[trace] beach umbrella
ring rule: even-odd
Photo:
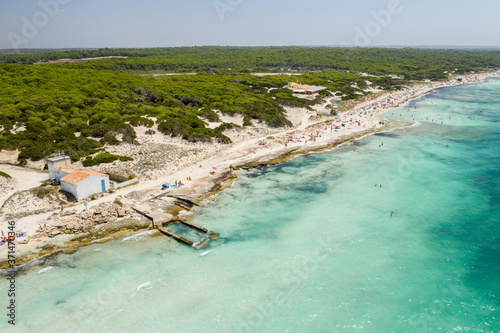
[[[217,170],[217,168],[216,167],[212,167],[213,170]]]

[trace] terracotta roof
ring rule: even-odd
[[[90,170],[78,170],[81,172],[88,173],[86,174],[97,176],[107,176],[107,175],[96,171]]]
[[[319,86],[315,86],[304,84],[300,84],[292,82],[290,82],[287,87],[288,89],[307,92],[318,92],[324,89],[326,89],[326,87]]]
[[[91,176],[107,176],[104,174],[99,172],[88,170],[74,170],[74,171],[60,179],[62,181],[73,184],[77,184],[87,178]]]
[[[80,171],[73,171],[73,172],[67,175],[60,179],[60,181],[62,181],[73,184],[77,184],[91,175],[88,174]]]
[[[60,168],[60,170],[64,172],[71,173],[75,171],[75,169],[69,168]]]
[[[304,84],[300,84],[292,82],[290,82],[288,86],[290,90],[291,89],[296,89],[305,90],[310,89],[316,87],[314,86]]]

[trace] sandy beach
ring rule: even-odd
[[[377,93],[371,99],[356,103],[352,107],[336,116],[318,116],[317,111],[324,109],[329,102],[313,107],[315,111],[297,108],[286,108],[288,118],[294,127],[274,129],[258,124],[251,128],[234,128],[224,133],[234,142],[230,145],[185,142],[177,138],[170,138],[158,133],[151,135],[145,135],[146,128],[135,128],[141,146],[125,145],[107,147],[108,152],[134,156],[135,162],[123,162],[117,167],[137,175],[140,180],[138,184],[120,189],[93,200],[69,204],[62,211],[59,204],[49,206],[34,195],[27,200],[26,191],[40,186],[48,177],[47,172],[4,164],[0,164],[0,170],[12,176],[12,179],[2,179],[0,186],[0,229],[5,236],[8,231],[8,221],[15,220],[17,233],[27,233],[22,237],[16,238],[15,245],[17,264],[21,264],[39,256],[52,254],[62,250],[74,251],[76,247],[90,242],[91,238],[68,245],[78,232],[72,234],[54,233],[50,236],[39,231],[53,224],[60,224],[79,214],[89,214],[117,202],[124,206],[124,213],[118,213],[115,223],[119,225],[120,221],[145,221],[143,217],[129,209],[138,205],[146,205],[151,209],[163,209],[153,201],[163,194],[184,198],[201,205],[209,203],[215,195],[237,179],[234,170],[283,162],[296,155],[329,148],[368,134],[389,129],[401,125],[385,121],[383,115],[412,99],[420,97],[436,89],[452,86],[477,83],[496,74],[484,73],[465,76],[462,81],[432,82],[421,83],[401,91]],[[161,185],[166,182],[172,183],[180,181],[184,184],[179,188],[163,190]],[[223,121],[241,125],[242,117],[220,116]],[[8,250],[4,244],[0,249],[0,265],[3,269]],[[112,172],[117,166],[101,165],[92,169],[107,173]],[[173,205],[173,200],[167,199],[161,202]],[[116,236],[123,235],[112,230],[109,234]],[[221,123],[207,123],[211,127],[216,127]],[[129,232],[135,229],[126,227],[122,232]],[[139,229],[152,224],[143,222]],[[44,166],[39,163],[33,166],[39,168]],[[74,168],[83,168],[77,162]],[[180,209],[169,212],[175,215]],[[105,232],[102,237],[110,237]]]

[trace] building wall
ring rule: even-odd
[[[133,179],[123,182],[119,183],[115,185],[114,184],[114,189],[122,188],[123,187],[127,186],[136,182],[138,182],[138,180],[137,178],[133,178]]]
[[[69,174],[69,173],[63,171],[58,169],[55,167],[49,164],[48,166],[49,172],[49,179],[55,179],[59,180],[65,176]]]
[[[65,158],[67,159],[62,159],[54,162],[48,161],[49,166],[51,163],[54,167],[59,168],[69,167],[71,164],[70,158]]]
[[[68,192],[72,194],[76,197],[76,200],[78,201],[80,200],[77,195],[77,191],[76,186],[77,185],[69,183],[62,181],[61,182],[61,187],[63,191]]]
[[[54,168],[58,169],[61,168],[65,168],[70,167],[71,163],[71,161],[70,157],[66,157],[62,158],[57,158],[57,160],[56,161],[52,160],[55,158],[51,158],[47,159],[47,163],[50,170],[51,165]]]
[[[76,184],[72,184],[62,181],[61,182],[61,186],[64,191],[71,193],[75,196],[76,200],[79,201],[90,196],[94,194],[101,193],[102,189],[101,180],[105,180],[105,191],[109,190],[110,186],[109,181],[109,176],[90,176]]]
[[[87,197],[97,193],[101,193],[102,189],[101,180],[105,180],[105,191],[109,190],[110,186],[109,181],[109,176],[90,176],[77,184],[77,194],[78,200],[80,200]]]

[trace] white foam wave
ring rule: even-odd
[[[144,288],[151,287],[152,283],[151,285],[151,281],[150,283],[149,281],[145,283],[140,285],[136,288],[136,292],[137,292]]]
[[[193,215],[193,212],[185,210],[183,210],[179,212],[178,215],[180,216],[184,216]]]
[[[131,240],[139,241],[144,239],[148,236],[154,233],[157,230],[148,230],[146,231],[140,232],[131,236],[124,238],[124,239],[120,241],[123,242]]]
[[[111,237],[106,237],[104,238],[91,241],[91,244],[97,243],[101,243],[106,241],[109,240],[114,239]]]
[[[49,267],[44,268],[37,272],[39,273],[36,274],[40,274],[49,272],[55,267],[51,266],[47,266]]]

